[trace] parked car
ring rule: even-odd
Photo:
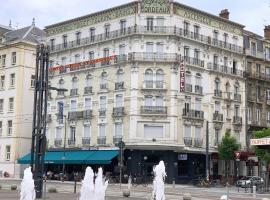
[[[260,177],[256,176],[246,176],[248,177],[244,177],[237,181],[236,186],[244,188],[242,187],[250,187],[254,185],[257,185],[255,186],[263,184],[264,180]]]

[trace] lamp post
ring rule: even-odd
[[[62,161],[63,159],[62,174],[63,174],[62,181],[64,181],[65,169],[65,158],[66,154],[65,156],[66,152],[66,123],[67,119],[66,121],[66,115],[63,115],[64,119],[65,119],[64,126],[64,141],[63,154]]]

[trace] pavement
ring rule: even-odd
[[[182,200],[184,193],[190,193],[192,197],[192,200],[218,200],[222,195],[227,194],[227,188],[223,187],[200,188],[190,185],[176,185],[174,186],[165,184],[165,195],[167,200]],[[152,184],[145,187],[141,185],[131,188],[131,197],[127,198],[123,198],[122,191],[127,189],[127,185],[123,184],[120,189],[120,184],[110,184],[106,192],[106,200],[119,200],[123,199],[136,200],[150,200],[152,191]],[[77,183],[76,194],[74,194],[74,182],[69,182],[48,181],[46,184],[46,189],[52,188],[52,187],[57,189],[57,193],[46,193],[46,199],[57,200],[78,200],[81,183]],[[21,180],[8,179],[0,179],[0,185],[2,185],[2,190],[0,190],[0,200],[19,200],[20,184]],[[238,188],[234,187],[229,187],[229,198],[232,200],[261,200],[264,198],[270,198],[270,193],[261,194],[257,194],[255,198],[253,196],[250,191],[246,192],[241,188],[238,193]],[[15,191],[11,191],[10,188],[11,185],[17,185],[18,189]]]

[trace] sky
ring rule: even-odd
[[[85,15],[115,6],[130,2],[133,0],[58,0],[0,0],[0,24],[4,25],[8,25],[10,20],[14,28],[20,28],[26,26],[31,25],[33,17],[35,19],[36,25],[41,28],[43,28],[48,25]],[[221,9],[227,8],[230,12],[230,20],[245,25],[247,30],[263,35],[263,30],[265,25],[270,25],[270,0],[173,0],[216,15],[218,15]]]

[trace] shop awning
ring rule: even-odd
[[[62,163],[69,164],[110,164],[112,159],[116,157],[118,155],[118,151],[116,150],[92,150],[86,151],[83,150],[79,151],[64,151],[66,152],[60,151],[50,151],[45,153],[44,163],[49,164],[64,164]],[[21,164],[30,164],[30,162],[31,158],[30,153],[18,159],[18,163]]]

